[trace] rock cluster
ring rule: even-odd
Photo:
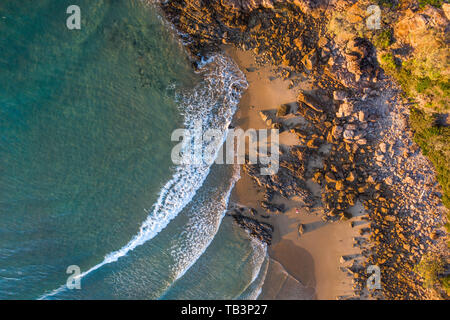
[[[265,208],[269,212],[281,213],[285,211],[284,206],[272,203],[273,197],[275,193],[287,199],[297,196],[307,205],[313,205],[313,199],[311,194],[306,187],[305,176],[305,162],[304,153],[306,148],[299,146],[293,148],[286,154],[280,156],[279,170],[276,174],[270,175],[261,175],[261,169],[260,164],[252,164],[246,163],[244,166],[244,170],[248,175],[254,179],[258,186],[265,190],[265,194],[264,199],[261,203],[261,207]]]
[[[272,241],[273,226],[267,223],[263,222],[251,217],[244,215],[240,210],[236,210],[230,214],[233,218],[235,222],[243,228],[248,231],[251,236],[256,238],[262,242],[267,243],[265,244],[270,245]],[[249,209],[252,211],[253,209]]]
[[[193,0],[189,1],[173,0],[161,4],[166,15],[186,39],[186,44],[193,58],[219,50],[220,44],[229,43],[246,50],[253,50],[260,55],[261,61],[270,61],[278,65],[291,66],[300,70],[304,69],[303,61],[312,67],[317,53],[315,46],[317,39],[317,29],[319,25],[319,20],[304,12],[309,11],[319,12],[325,5],[327,1],[264,1],[260,0],[250,1],[221,1],[215,0],[209,1]]]
[[[259,166],[247,163],[243,168],[265,192],[261,207],[269,213],[283,213],[283,205],[274,203],[274,194],[287,198],[300,197],[309,207],[320,201],[326,210],[323,220],[331,222],[350,219],[351,226],[359,229],[360,236],[354,238],[354,246],[361,248],[361,255],[341,257],[342,270],[351,276],[356,297],[369,295],[374,298],[403,299],[418,299],[429,298],[429,292],[420,285],[421,281],[413,268],[427,251],[439,249],[443,232],[440,228],[444,221],[445,211],[439,199],[440,192],[431,163],[420,152],[412,140],[412,136],[407,124],[408,110],[394,84],[384,76],[377,63],[374,47],[368,40],[353,36],[336,36],[336,41],[326,31],[327,12],[337,9],[355,8],[357,1],[305,1],[226,0],[222,1],[176,0],[163,2],[162,7],[167,16],[181,32],[194,59],[219,49],[221,44],[229,43],[246,50],[252,50],[258,55],[260,62],[269,62],[281,66],[285,79],[294,71],[307,75],[315,88],[298,96],[298,108],[294,110],[282,105],[275,116],[264,112],[259,115],[269,127],[290,131],[298,137],[298,144],[280,157],[280,170],[274,176],[261,176]],[[272,227],[253,217],[235,211],[232,215],[236,222],[246,228],[254,236],[270,244]],[[366,270],[368,265],[378,265],[381,270],[382,291],[368,292],[366,286],[367,277]],[[303,117],[309,124],[295,127],[286,127],[281,119],[290,113]],[[305,182],[310,178],[322,187],[321,199],[314,199]],[[351,214],[359,204],[367,214],[357,218]],[[311,168],[309,164],[316,158],[322,159],[322,164]],[[355,14],[354,21],[361,21],[361,17]],[[299,226],[299,232],[305,230]]]

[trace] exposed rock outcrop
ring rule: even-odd
[[[273,202],[275,193],[285,198],[298,197],[311,207],[320,200],[326,210],[323,219],[328,222],[352,219],[352,209],[359,205],[364,208],[369,224],[359,229],[360,235],[353,243],[362,249],[359,256],[342,256],[343,264],[353,261],[353,265],[342,269],[353,277],[354,290],[357,296],[394,299],[430,299],[430,292],[420,285],[420,279],[413,269],[427,252],[439,249],[442,244],[440,226],[445,222],[445,211],[439,198],[440,190],[435,178],[433,166],[420,152],[408,127],[408,107],[402,99],[400,90],[384,75],[377,61],[377,52],[371,41],[362,37],[365,26],[366,8],[358,1],[348,0],[312,1],[303,0],[281,1],[257,0],[189,1],[175,0],[162,3],[162,8],[184,37],[194,60],[217,50],[225,43],[256,52],[259,63],[270,62],[279,66],[287,73],[294,71],[307,76],[315,88],[299,95],[296,116],[301,116],[308,122],[308,126],[286,128],[298,137],[299,145],[280,157],[280,170],[274,176],[262,176],[258,165],[244,164],[244,170],[266,192],[261,207],[270,213],[282,213],[285,208]],[[448,6],[437,13],[427,7],[423,13],[407,12],[396,26],[395,36],[413,44],[420,40],[417,36],[431,24],[445,28]],[[240,213],[234,213],[233,218],[254,236],[270,244],[272,227]],[[368,276],[365,271],[369,265],[378,265],[381,270],[382,291],[368,292],[365,285]],[[311,178],[322,187],[321,199],[315,199],[306,186],[306,180]],[[268,127],[283,128],[271,114],[261,113],[261,117]],[[323,159],[323,165],[313,169],[308,169],[309,160],[316,155]],[[276,116],[283,117],[292,110],[281,106]],[[304,226],[299,226],[299,233],[305,232]],[[327,145],[330,152],[321,152]]]

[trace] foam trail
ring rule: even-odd
[[[189,220],[186,226],[188,230],[184,237],[184,242],[173,247],[171,253],[176,259],[176,264],[172,266],[172,271],[176,279],[181,278],[200,257],[207,249],[217,233],[228,206],[230,195],[236,182],[240,177],[240,165],[234,165],[232,177],[229,182],[228,188],[225,193],[220,195],[220,199],[213,198],[209,200],[207,206],[203,203],[199,203],[196,208],[193,208],[194,215]]]
[[[254,267],[251,280],[245,289],[240,293],[236,299],[241,300],[256,300],[260,293],[261,293],[265,278],[268,268],[268,264],[267,245],[261,241],[257,240],[249,235],[251,241],[251,245],[253,249],[253,255],[252,259]]]
[[[243,294],[239,299],[246,300],[257,300],[259,296],[262,292],[262,288],[264,284],[268,269],[269,260],[268,257],[265,261],[265,262],[261,268],[260,269],[260,273],[255,281],[250,284],[249,289],[255,288],[252,291],[247,294]]]
[[[204,129],[210,128],[219,129],[222,134],[220,141],[224,141],[228,127],[237,108],[242,93],[248,85],[243,74],[230,58],[220,55],[215,55],[208,59],[209,63],[204,65],[199,72],[204,75],[205,81],[191,92],[179,95],[180,108],[184,117],[184,125],[186,129],[195,129],[200,122]],[[161,190],[157,201],[146,219],[142,224],[138,233],[123,247],[106,255],[103,261],[78,276],[74,279],[81,279],[105,265],[112,263],[125,256],[131,251],[153,238],[170,223],[192,199],[205,180],[209,172],[211,164],[199,160],[198,164],[190,164],[177,166],[171,180],[167,182]],[[38,299],[46,299],[56,295],[67,289],[67,285],[63,285],[57,289],[43,295]],[[218,143],[215,141],[203,141],[202,150],[208,149],[210,143]],[[216,149],[216,157],[220,148],[219,144]]]

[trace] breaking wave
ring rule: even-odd
[[[221,135],[218,140],[222,142],[225,140],[228,128],[235,112],[241,96],[247,85],[244,75],[230,58],[218,54],[210,57],[201,65],[199,71],[204,76],[204,81],[189,92],[182,92],[178,94],[177,101],[180,107],[180,111],[184,117],[184,128],[190,130],[197,130],[199,122],[204,130],[211,128],[220,131]],[[175,167],[172,178],[167,182],[161,190],[157,201],[148,212],[148,216],[141,226],[138,233],[124,246],[118,250],[107,254],[101,262],[82,273],[76,278],[81,279],[105,265],[112,263],[125,256],[131,251],[152,239],[168,225],[192,199],[205,180],[212,164],[197,160],[196,164],[185,164]],[[211,143],[216,143],[214,147],[216,156],[221,146],[214,141],[202,141],[202,150],[211,150]],[[67,285],[63,285],[57,289],[43,295],[38,299],[47,299],[67,289]],[[192,259],[185,259],[181,258],[178,268],[186,270],[193,264]],[[191,253],[197,256],[203,252],[211,240],[210,239],[204,243],[201,250]]]
[[[175,279],[182,277],[186,272],[200,257],[205,251],[217,233],[228,206],[229,199],[233,188],[240,175],[240,166],[234,165],[232,177],[228,183],[224,192],[217,192],[213,198],[209,199],[200,199],[191,210],[189,220],[185,227],[185,231],[179,238],[177,242],[171,249],[171,254],[175,259],[176,263],[171,266],[172,272],[175,276]]]
[[[261,293],[264,282],[267,272],[268,268],[269,260],[267,252],[267,245],[254,238],[250,238],[251,240],[251,245],[253,249],[252,263],[254,267],[251,280],[247,286],[236,299],[241,300],[256,300]]]

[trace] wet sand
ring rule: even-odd
[[[239,204],[257,209],[260,220],[272,224],[275,228],[272,245],[267,249],[271,259],[267,275],[259,299],[335,299],[339,296],[353,296],[351,278],[341,271],[340,257],[343,255],[359,253],[357,248],[353,248],[352,238],[358,235],[357,231],[350,226],[350,222],[326,223],[322,221],[323,208],[317,206],[312,210],[307,209],[302,202],[296,199],[286,199],[276,196],[273,202],[285,204],[288,209],[284,214],[270,214],[268,219],[260,216],[266,214],[259,204],[262,194],[250,178],[243,172],[233,191],[232,201]],[[245,74],[249,83],[249,87],[241,100],[239,109],[234,120],[235,126],[244,129],[266,129],[266,125],[258,114],[260,110],[275,110],[279,105],[287,103],[295,103],[299,90],[307,90],[310,85],[306,80],[297,87],[289,89],[289,80],[284,80],[277,78],[272,66],[258,66],[255,62],[253,54],[228,47],[224,50],[231,56]],[[288,132],[283,132],[280,136],[280,147],[286,150],[299,142],[294,134]],[[320,187],[309,180],[308,184],[316,194],[320,194]],[[289,121],[300,122],[303,120],[289,114]],[[299,234],[298,230],[300,223],[306,227],[303,235]]]

